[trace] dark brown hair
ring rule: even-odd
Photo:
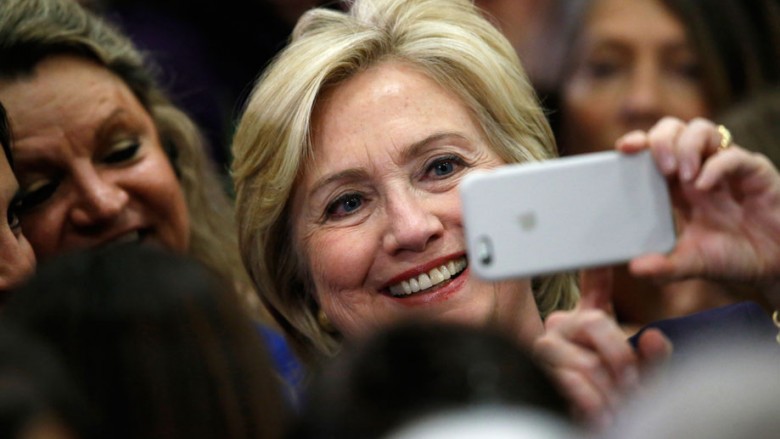
[[[196,262],[182,256],[133,245],[63,255],[42,265],[30,282],[15,292],[5,311],[5,319],[56,346],[77,383],[87,394],[101,424],[102,437],[151,438],[280,438],[286,414],[277,379],[257,329],[239,305],[230,285]]]

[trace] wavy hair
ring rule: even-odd
[[[239,245],[244,262],[262,298],[274,316],[295,342],[305,360],[315,360],[318,354],[333,355],[341,344],[338,336],[324,329],[317,319],[317,305],[308,286],[307,276],[291,239],[290,205],[294,184],[313,155],[310,134],[312,113],[323,91],[383,61],[394,60],[415,66],[446,89],[455,93],[468,107],[491,147],[506,162],[522,162],[548,159],[556,155],[554,140],[549,126],[511,45],[467,0],[356,0],[348,12],[320,9],[311,10],[301,18],[294,31],[292,40],[259,79],[244,110],[234,138],[232,174],[235,182]],[[542,317],[554,310],[573,307],[579,294],[570,275],[555,275],[535,281],[535,297]]]
[[[190,222],[190,243],[189,254],[220,274],[238,283],[240,291],[251,292],[251,283],[241,263],[236,240],[232,205],[224,189],[224,185],[206,154],[202,135],[190,118],[173,104],[156,82],[152,67],[129,39],[113,26],[70,0],[2,0],[0,23],[0,78],[13,80],[31,75],[37,63],[46,57],[61,54],[71,54],[92,60],[120,77],[151,115],[161,140],[178,176],[187,204]]]

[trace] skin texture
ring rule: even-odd
[[[0,154],[0,216],[4,219],[0,227],[0,278],[0,292],[7,290],[17,284],[33,271],[36,260],[29,242],[23,234],[17,213],[18,206],[14,199],[18,189],[18,184],[4,154]]]
[[[697,57],[686,36],[684,26],[657,0],[595,0],[579,35],[573,52],[574,64],[565,82],[562,94],[563,118],[563,146],[567,153],[580,153],[611,149],[619,137],[633,129],[649,130],[662,116],[672,116],[685,120],[709,115],[709,110],[699,78]]]
[[[32,77],[0,81],[0,98],[7,107],[16,141],[14,147],[17,173],[24,195],[20,217],[23,229],[38,257],[42,259],[68,250],[102,245],[118,239],[135,239],[135,233],[139,233],[141,241],[155,243],[174,251],[185,252],[189,243],[189,224],[185,200],[171,165],[160,143],[157,131],[148,113],[123,82],[109,71],[87,60],[71,56],[54,56],[39,62]]]
[[[389,285],[465,254],[465,242],[457,184],[469,171],[497,167],[502,161],[491,150],[463,104],[454,96],[408,65],[386,62],[360,73],[326,93],[316,111],[313,123],[313,158],[296,188],[293,201],[294,235],[297,249],[307,266],[316,299],[331,322],[347,338],[359,337],[387,323],[411,316],[472,324],[479,326],[495,325],[516,336],[520,343],[528,344],[542,333],[543,327],[527,280],[499,283],[480,282],[468,269],[436,291],[394,299],[386,290]]]

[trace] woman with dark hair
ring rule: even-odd
[[[570,3],[570,8],[578,8],[571,22],[561,75],[559,140],[564,155],[612,149],[618,137],[633,129],[647,130],[663,116],[672,116],[687,120],[697,117],[715,118],[734,104],[762,92],[780,80],[780,4],[772,0],[644,0],[628,2],[620,0],[589,0]]]
[[[92,429],[94,424],[86,405],[85,399],[63,366],[62,360],[46,343],[17,329],[2,325],[0,329],[0,437],[11,439],[87,439],[95,437]]]
[[[673,116],[688,122],[701,117],[718,121],[725,112],[739,102],[765,93],[773,84],[780,84],[780,5],[776,0],[588,0],[570,3],[569,8],[579,7],[571,26],[559,91],[559,111],[552,113],[562,154],[577,154],[612,149],[619,137],[631,130],[647,130],[665,116]],[[737,282],[715,282],[696,279],[661,284],[632,276],[625,265],[616,268],[615,312],[629,332],[650,322],[732,304],[747,298],[768,306],[758,292]],[[735,141],[749,149],[755,149],[741,137],[736,134]],[[684,215],[680,214],[676,219],[681,223]]]
[[[11,135],[6,116],[5,108],[0,104],[0,142],[4,153],[0,161],[0,213],[4,219],[0,227],[0,303],[5,300],[6,291],[32,272],[35,265],[35,256],[29,242],[22,233],[18,213],[19,207],[18,184],[13,172],[13,161],[11,153]]]
[[[41,265],[36,275],[16,292],[9,302],[3,317],[8,323],[22,328],[55,346],[78,385],[88,397],[91,410],[98,421],[98,437],[133,438],[280,438],[286,415],[286,405],[280,395],[280,382],[274,374],[256,328],[243,311],[229,284],[196,262],[184,257],[152,248],[124,244],[107,248],[64,255]]]

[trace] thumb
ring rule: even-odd
[[[613,275],[613,270],[610,266],[597,268],[585,269],[580,271],[579,282],[581,294],[580,309],[597,309],[603,311],[609,315],[614,315],[612,303]]]
[[[637,349],[643,369],[650,369],[657,368],[669,359],[673,350],[673,345],[669,339],[657,328],[649,328],[640,335],[638,340]]]

